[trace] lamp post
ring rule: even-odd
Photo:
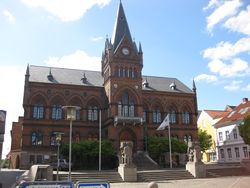
[[[66,119],[69,120],[70,120],[70,124],[69,139],[69,171],[68,180],[71,181],[71,153],[72,137],[72,121],[76,119],[76,111],[80,109],[80,107],[76,106],[63,106],[62,108],[66,110]]]
[[[59,168],[59,160],[60,162],[59,153],[59,149],[61,144],[62,136],[64,133],[60,132],[55,132],[56,137],[57,151],[57,178],[56,178],[58,182]]]

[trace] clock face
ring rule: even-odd
[[[130,53],[128,48],[125,47],[122,49],[122,53],[125,55],[129,55],[129,53]]]

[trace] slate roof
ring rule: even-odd
[[[85,86],[99,87],[103,87],[104,80],[101,74],[101,72],[97,71],[82,70],[62,68],[38,66],[31,65],[27,67],[26,76],[29,72],[29,82],[51,83],[60,84],[65,84]],[[143,90],[150,91],[161,91],[165,92],[186,93],[192,93],[194,92],[176,78],[161,77],[151,76],[142,76],[143,82],[147,81],[147,87],[142,87]],[[87,80],[84,83],[84,77]]]
[[[217,126],[229,124],[229,123],[237,121],[244,119],[247,115],[250,115],[250,101],[246,100],[248,101],[243,102],[236,107],[230,112],[226,115],[219,121],[214,125],[216,127]]]

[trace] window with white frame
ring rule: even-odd
[[[169,116],[170,122],[171,124],[175,124],[176,122],[176,113],[173,109],[171,112],[170,110],[170,118]]]
[[[224,159],[225,158],[224,149],[220,149],[220,153],[221,159]]]
[[[243,147],[242,150],[243,148],[243,153],[245,158],[248,158],[248,154],[247,147]]]
[[[189,112],[186,111],[182,113],[182,123],[185,124],[189,124],[190,122],[190,116]]]
[[[235,149],[235,154],[236,158],[240,158],[239,148],[237,146]]]
[[[236,129],[233,129],[233,135],[234,139],[237,139],[238,138],[237,131]]]
[[[230,134],[228,130],[225,132],[226,136],[226,140],[230,140]]]
[[[54,120],[58,120],[62,119],[62,106],[60,105],[56,104],[52,106],[52,119]]]
[[[155,109],[157,110],[153,110],[153,123],[161,123],[161,113],[159,109]]]
[[[231,159],[232,157],[232,153],[231,148],[228,148],[227,150],[228,158]]]
[[[36,104],[33,106],[33,110],[32,117],[35,119],[43,119],[44,117],[44,108],[43,104]]]
[[[88,120],[91,121],[97,121],[98,119],[98,110],[97,106],[89,106],[88,109]]]
[[[219,141],[223,141],[223,136],[222,132],[220,132],[218,133],[219,137]]]

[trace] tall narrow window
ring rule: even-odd
[[[122,101],[119,101],[118,104],[118,114],[119,116],[130,117],[134,117],[135,115],[135,106],[132,98],[130,98],[128,93],[126,90],[123,94],[122,99]]]
[[[170,113],[170,123],[175,124],[176,122],[176,113],[173,109]]]
[[[157,109],[153,111],[153,123],[161,123],[161,113],[159,109]]]
[[[190,122],[190,117],[189,112],[186,111],[182,113],[182,120],[183,124],[189,124]]]
[[[243,151],[245,159],[246,158],[248,158],[248,154],[247,147],[243,147]]]
[[[238,137],[236,128],[234,129],[233,130],[233,135],[234,139],[238,139],[236,138]]]
[[[219,134],[219,141],[223,141],[223,137],[222,132],[217,133]]]
[[[220,153],[221,159],[224,159],[225,158],[224,149],[220,149]]]
[[[225,132],[226,136],[226,140],[229,140],[230,138],[230,136],[229,131],[227,131]]]
[[[44,108],[43,104],[36,104],[33,106],[33,110],[32,117],[35,119],[43,119],[44,117]]]
[[[63,119],[62,118],[62,106],[60,105],[53,105],[52,108],[52,119],[57,120]]]
[[[97,106],[89,106],[88,109],[88,120],[91,121],[97,121],[98,119],[98,110]]]
[[[231,148],[228,148],[227,151],[229,160],[230,159],[232,158],[232,153]]]
[[[240,158],[239,148],[237,146],[235,149],[235,154],[236,158]]]
[[[147,122],[147,112],[145,111],[143,111],[143,121],[146,122]]]

